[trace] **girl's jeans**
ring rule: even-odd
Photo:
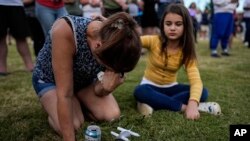
[[[178,84],[171,87],[165,88],[161,88],[151,85],[147,84],[144,84],[137,86],[134,92],[135,99],[139,102],[147,104],[151,106],[154,110],[167,109],[173,111],[180,111],[182,106],[182,104],[187,104],[190,96],[190,86],[188,85],[182,84]],[[208,96],[208,92],[207,89],[203,88],[202,93],[200,100],[200,102],[205,102]]]

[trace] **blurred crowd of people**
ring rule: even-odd
[[[146,35],[159,34],[159,21],[166,6],[172,3],[184,3],[183,0],[7,0],[0,0],[0,75],[8,75],[7,64],[7,53],[8,51],[6,39],[13,37],[16,42],[17,49],[25,64],[27,71],[33,71],[33,66],[31,54],[29,50],[26,38],[31,37],[34,48],[34,53],[37,57],[39,51],[43,46],[46,36],[55,20],[67,14],[86,17],[90,17],[98,14],[107,17],[115,13],[124,11],[129,13],[139,24],[141,28],[140,31],[141,35]],[[198,42],[198,39],[204,40],[208,40],[210,44],[211,56],[214,57],[220,57],[217,51],[217,47],[220,41],[222,49],[221,55],[229,56],[229,50],[232,45],[232,38],[238,33],[244,33],[243,41],[249,49],[250,27],[250,15],[249,10],[250,4],[249,0],[244,0],[244,11],[241,13],[237,13],[236,9],[239,4],[239,0],[211,0],[202,11],[193,1],[188,8],[190,16],[191,16],[193,21],[195,41]]]

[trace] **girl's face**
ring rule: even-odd
[[[164,21],[164,30],[166,37],[167,35],[168,40],[179,40],[183,34],[184,28],[183,23],[183,19],[180,15],[173,13],[169,13],[165,16]]]

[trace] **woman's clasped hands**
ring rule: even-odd
[[[110,70],[106,70],[103,74],[102,79],[97,82],[96,87],[100,86],[99,87],[99,89],[97,88],[95,88],[96,94],[98,96],[103,96],[107,95],[111,93],[120,85],[124,82],[125,78],[126,77],[122,74],[124,73],[118,73]]]

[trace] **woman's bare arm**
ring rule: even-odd
[[[75,139],[75,135],[73,123],[72,105],[73,87],[73,58],[75,51],[75,46],[72,29],[70,27],[66,22],[66,21],[62,19],[57,21],[56,21],[52,29],[52,63],[54,74],[56,85],[57,98],[58,116],[59,123],[61,131],[64,141],[74,141]]]

